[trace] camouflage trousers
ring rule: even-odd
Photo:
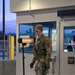
[[[48,74],[48,70],[47,70],[43,67],[44,63],[38,62],[37,62],[35,66],[35,71],[36,75],[47,75]]]

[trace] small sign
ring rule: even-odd
[[[68,57],[68,64],[74,64],[75,61],[75,57]]]

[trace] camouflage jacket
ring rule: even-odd
[[[44,63],[49,64],[51,56],[52,47],[50,39],[46,36],[42,35],[41,38],[37,39],[34,45],[34,51],[33,49],[34,56],[32,61],[34,64],[36,60],[39,61],[46,62]]]

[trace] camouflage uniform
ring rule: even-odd
[[[33,50],[34,56],[32,62],[33,63],[35,63],[36,60],[35,69],[36,75],[46,75],[46,73],[47,69],[43,66],[46,65],[50,66],[50,60],[51,56],[52,46],[50,40],[47,36],[42,35],[41,38],[37,39],[37,40],[34,45],[34,52]]]

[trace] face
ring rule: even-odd
[[[40,35],[41,31],[39,29],[35,28],[35,31],[36,35]]]

